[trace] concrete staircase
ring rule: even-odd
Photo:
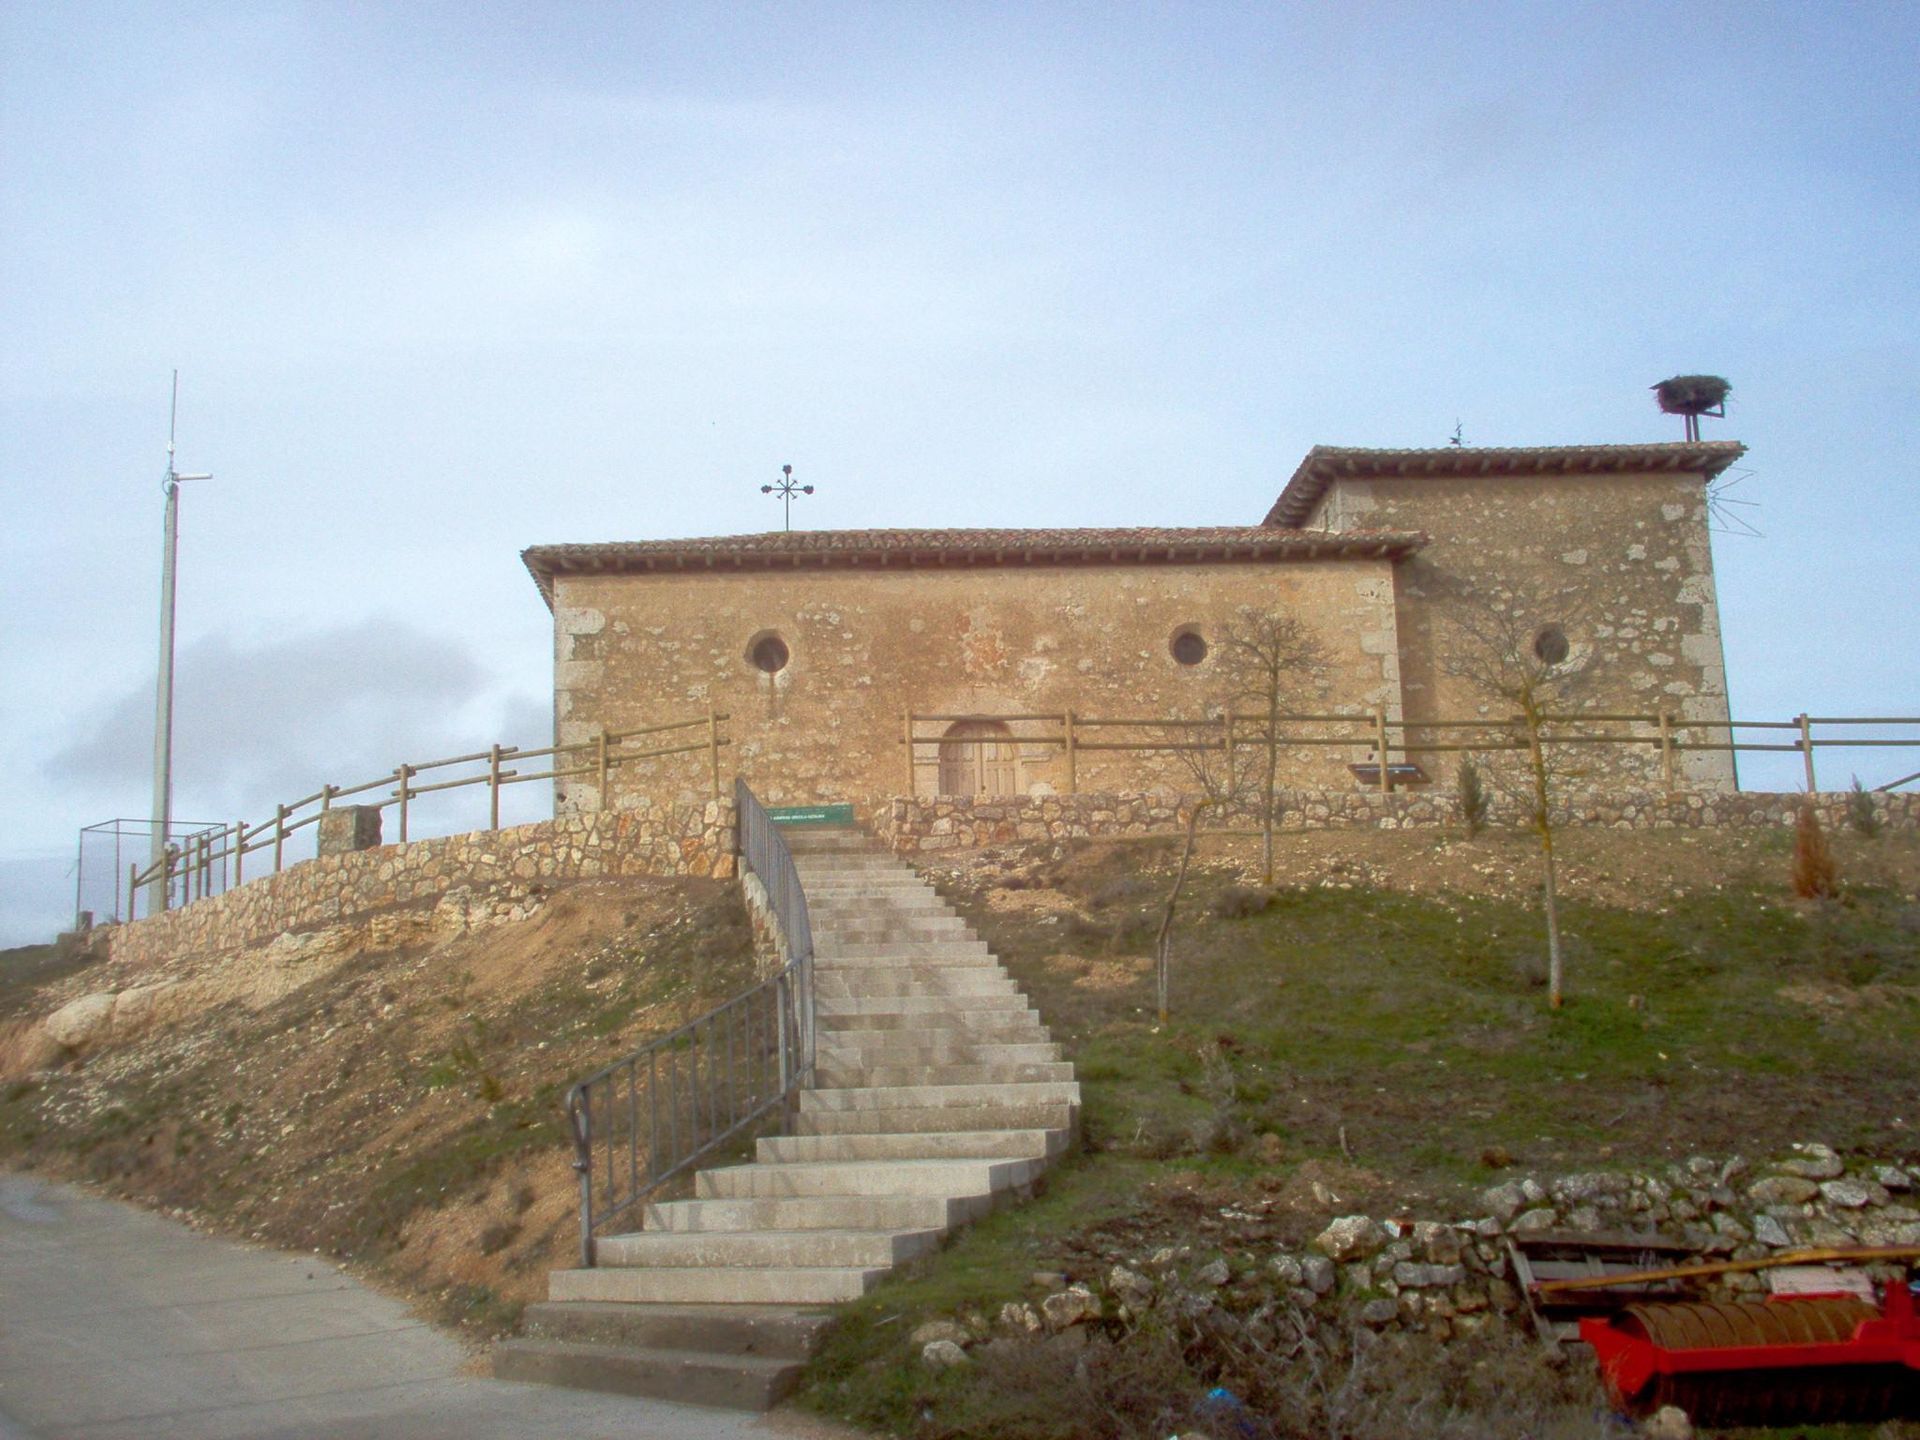
[[[553,1272],[547,1304],[528,1307],[525,1336],[496,1350],[496,1375],[753,1409],[767,1409],[785,1395],[832,1317],[812,1308],[859,1297],[899,1264],[938,1247],[945,1235],[1008,1197],[1025,1195],[1077,1129],[1079,1087],[1036,1014],[981,942],[923,880],[858,829],[820,828],[785,831],[808,899],[816,951],[816,1086],[800,1094],[793,1133],[757,1140],[755,1162],[697,1173],[693,1198],[646,1205],[640,1232],[601,1238],[595,1268]]]

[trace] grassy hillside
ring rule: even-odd
[[[1024,850],[964,859],[937,877],[1029,993],[1081,1069],[1086,1141],[1037,1203],[998,1214],[856,1307],[816,1369],[807,1404],[901,1434],[1071,1437],[1168,1434],[1167,1397],[1199,1393],[1223,1372],[1202,1338],[1137,1333],[1088,1361],[1014,1362],[991,1346],[966,1370],[930,1373],[909,1337],[920,1319],[965,1316],[987,1325],[1006,1302],[1031,1302],[1066,1281],[1097,1282],[1115,1262],[1164,1248],[1252,1263],[1280,1248],[1301,1246],[1339,1214],[1472,1215],[1476,1191],[1518,1173],[1657,1166],[1692,1153],[1762,1157],[1808,1139],[1887,1158],[1920,1156],[1920,848],[1912,837],[1840,838],[1843,898],[1812,905],[1788,899],[1786,836],[1569,835],[1569,1004],[1549,1011],[1531,851],[1520,836],[1310,835],[1288,840],[1274,891],[1246,884],[1251,848],[1209,856],[1191,883],[1177,935],[1170,1024],[1156,1027],[1150,950],[1173,854],[1165,844],[1094,845],[1061,857]],[[1477,1365],[1490,1365],[1530,1399],[1448,1434],[1597,1434],[1586,1376],[1544,1372],[1532,1356],[1485,1341],[1400,1356],[1375,1372],[1374,1422],[1350,1433],[1388,1436],[1414,1395],[1454,1394]]]

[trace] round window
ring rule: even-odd
[[[1170,652],[1175,661],[1184,666],[1195,666],[1204,661],[1209,652],[1209,647],[1203,636],[1195,629],[1183,628],[1175,632],[1170,642]]]
[[[1533,653],[1546,666],[1555,666],[1564,662],[1570,654],[1570,643],[1564,631],[1559,625],[1548,625],[1539,630],[1533,641]]]
[[[776,634],[768,633],[758,637],[749,645],[748,658],[757,669],[770,675],[778,673],[786,667],[790,658],[789,646]]]

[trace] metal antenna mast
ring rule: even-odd
[[[181,482],[213,478],[210,474],[179,474],[175,469],[175,439],[177,419],[178,369],[173,370],[167,462],[162,488],[165,499],[160,605],[160,644],[156,704],[153,802],[150,858],[154,874],[151,906],[165,910],[169,902],[169,880],[165,865],[170,837],[172,789],[171,779],[174,663],[175,581],[178,535],[178,495]]]

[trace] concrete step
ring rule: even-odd
[[[895,1087],[925,1084],[941,1086],[1065,1081],[1074,1079],[1073,1065],[1065,1061],[1005,1064],[864,1065],[816,1064],[816,1087],[821,1089]]]
[[[756,1141],[756,1161],[771,1164],[912,1159],[1045,1159],[1063,1152],[1070,1140],[1068,1130],[985,1129],[876,1134],[867,1133],[818,1134],[766,1137]],[[828,1263],[811,1258],[814,1252],[795,1250],[794,1263]]]
[[[879,1109],[934,1108],[967,1105],[1016,1105],[1058,1101],[1076,1105],[1080,1102],[1080,1088],[1076,1081],[937,1086],[926,1085],[802,1091],[798,1098],[798,1112],[802,1115],[827,1111]]]
[[[907,967],[918,969],[974,968],[1004,973],[998,961],[987,951],[970,949],[957,953],[941,953],[928,950],[898,949],[879,953],[856,955],[821,953],[816,949],[816,973],[835,971],[886,970]]]
[[[820,1064],[841,1067],[876,1066],[903,1067],[960,1064],[979,1065],[1045,1063],[1060,1060],[1059,1042],[1014,1043],[978,1042],[966,1038],[940,1039],[887,1032],[884,1036],[855,1043],[846,1041],[846,1031],[830,1038],[821,1037],[816,1054]]]
[[[888,1273],[886,1267],[817,1267],[771,1266],[755,1268],[700,1269],[603,1267],[554,1271],[549,1276],[549,1298],[554,1301],[588,1301],[630,1304],[653,1303],[737,1303],[771,1305],[829,1305],[861,1297]]]
[[[1006,1129],[1072,1130],[1078,1122],[1077,1105],[1066,1101],[1044,1101],[1021,1104],[929,1106],[822,1111],[796,1116],[793,1129],[799,1135],[899,1134]]]
[[[815,1014],[819,1020],[859,1017],[875,1020],[885,1017],[921,1017],[935,1015],[968,1024],[973,1016],[984,1014],[1004,1019],[1012,1015],[1026,1015],[1037,1021],[1039,1015],[1028,1004],[1024,993],[1009,989],[1000,993],[984,992],[955,992],[932,994],[894,994],[839,996],[816,993]]]
[[[816,917],[811,905],[808,910],[816,929],[839,934],[852,934],[868,930],[895,930],[932,937],[940,937],[968,931],[967,923],[956,914],[943,914],[927,909],[915,910],[889,905],[864,910],[828,911]]]
[[[769,1165],[751,1164],[700,1172],[696,1178],[696,1198],[750,1198],[911,1195],[966,1196],[997,1193],[1030,1185],[1045,1167],[1035,1160],[945,1160],[931,1159],[875,1162],[824,1162]]]
[[[524,1308],[522,1327],[529,1338],[640,1347],[660,1347],[720,1354],[747,1354],[800,1361],[811,1357],[835,1319],[832,1311],[810,1311],[781,1306],[723,1305],[633,1305],[581,1302],[567,1303],[537,1302]]]
[[[753,1355],[721,1355],[677,1349],[636,1349],[625,1346],[539,1338],[517,1338],[504,1341],[493,1351],[493,1373],[499,1379],[650,1398],[688,1404],[761,1412],[773,1409],[793,1391],[805,1361]]]
[[[870,919],[900,917],[914,920],[957,919],[955,909],[930,892],[901,892],[887,895],[845,896],[817,891],[808,892],[809,914],[818,924],[858,923]]]
[[[792,1231],[711,1232],[649,1231],[603,1237],[596,1244],[596,1262],[602,1267],[669,1268],[725,1268],[746,1267],[853,1268],[892,1267],[937,1248],[943,1232],[937,1228],[910,1230],[815,1229]],[[820,1154],[817,1159],[891,1158]]]
[[[1022,996],[1012,980],[997,967],[961,970],[931,967],[923,971],[905,967],[881,970],[816,972],[815,985],[817,997],[860,998],[929,996],[942,997],[988,994]]]
[[[917,1195],[678,1200],[649,1205],[642,1211],[645,1231],[731,1232],[762,1230],[859,1229],[955,1229],[992,1209],[993,1195],[969,1196]]]
[[[914,1032],[945,1037],[972,1036],[982,1040],[992,1039],[1006,1043],[1044,1041],[1051,1038],[1039,1023],[1037,1013],[1030,1009],[1018,1010],[946,1011],[920,1013],[862,1014],[839,1015],[822,1013],[816,1018],[820,1035],[865,1035]]]
[[[986,942],[976,939],[941,939],[924,944],[906,945],[896,941],[849,941],[816,946],[836,958],[855,959],[870,957],[885,957],[891,959],[924,959],[940,956],[968,956],[987,957],[990,953]]]
[[[898,868],[867,867],[840,869],[802,862],[796,867],[810,896],[816,889],[824,892],[868,886],[886,890],[909,889],[930,894],[937,893],[937,888],[910,870]]]
[[[834,954],[844,953],[854,946],[868,947],[889,946],[898,951],[913,952],[977,941],[971,930],[961,928],[935,933],[905,925],[890,924],[852,929],[823,926],[814,927],[813,934],[817,951]]]

